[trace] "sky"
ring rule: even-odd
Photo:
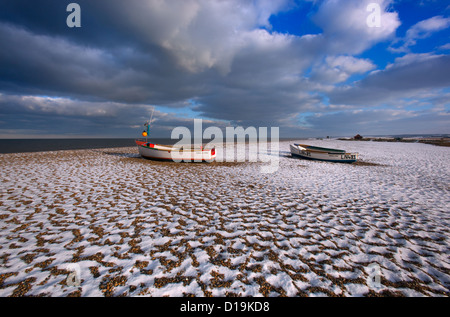
[[[153,114],[151,137],[170,137],[173,129],[179,126],[192,128],[194,119],[203,119],[203,127],[279,127],[280,137],[308,137],[368,135],[429,134],[450,134],[450,2],[439,0],[212,0],[68,0],[0,0],[0,138],[129,138],[140,137],[145,122]],[[80,10],[66,9],[70,3],[78,4]],[[68,25],[68,20],[80,23],[79,27]]]

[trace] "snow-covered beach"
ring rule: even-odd
[[[417,143],[350,142],[334,140],[313,140],[312,145],[341,148],[358,153],[364,163],[352,165],[299,160],[289,157],[289,142],[280,142],[279,170],[271,174],[261,173],[262,162],[196,164],[155,162],[140,158],[136,148],[124,148],[7,154],[0,154],[0,177],[2,182],[0,196],[0,296],[201,296],[431,296],[450,295],[450,250],[449,245],[450,177],[449,148]],[[79,279],[69,279],[74,271]]]

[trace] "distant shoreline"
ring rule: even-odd
[[[108,148],[134,147],[136,138],[119,138],[115,139],[111,138],[73,139],[64,139],[0,139],[0,154],[19,153],[41,152],[52,151],[77,150]],[[148,141],[154,143],[169,145],[173,145],[181,140],[176,139],[164,138],[149,138]],[[301,138],[280,138],[278,142],[300,140]],[[203,138],[202,143],[206,144],[214,140],[204,139]],[[266,143],[270,144],[272,140],[268,138]],[[234,141],[240,144],[243,140]],[[248,139],[243,142],[248,143]],[[221,143],[225,144],[226,142]]]
[[[450,147],[450,137],[440,137],[418,138],[412,138],[390,137],[369,137],[367,138],[358,139],[352,138],[338,138],[338,140],[345,141],[357,141],[355,142],[361,141],[384,142],[392,142],[413,143],[421,143],[434,145],[439,146]]]
[[[115,139],[111,138],[93,138],[91,139],[0,139],[0,154],[17,153],[42,152],[51,151],[76,150],[106,148],[110,148],[131,147],[135,146],[135,138],[119,138]],[[424,143],[439,146],[450,147],[450,137],[439,137],[435,136],[431,137],[393,137],[387,136],[385,137],[367,137],[360,140],[356,140],[350,137],[332,138],[343,141],[363,141],[386,142]],[[154,143],[173,145],[180,140],[165,138],[151,138],[148,140]],[[285,142],[290,141],[294,142],[302,140],[324,140],[330,138],[320,138],[304,137],[295,138],[280,138],[278,142]],[[201,143],[206,144],[215,140],[203,139]],[[248,143],[248,140],[234,140],[238,143]],[[266,143],[270,144],[272,140],[268,138]]]

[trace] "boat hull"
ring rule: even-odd
[[[154,144],[147,142],[136,140],[136,143],[138,147],[139,153],[141,156],[148,159],[157,160],[180,162],[207,162],[209,163],[214,161],[216,157],[215,149],[201,149],[177,147]]]
[[[347,153],[343,150],[331,149],[322,148],[296,144],[294,145],[290,145],[291,155],[295,157],[299,157],[303,159],[312,160],[332,162],[345,163],[355,163],[358,159],[358,153]]]

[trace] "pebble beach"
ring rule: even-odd
[[[340,148],[359,153],[361,161],[355,164],[326,163],[290,158],[288,142],[280,142],[279,167],[274,173],[260,173],[264,162],[172,163],[147,160],[140,157],[136,147],[0,154],[0,296],[173,296],[220,297],[229,296],[450,296],[450,290],[450,194],[450,148],[418,143],[350,142],[335,140],[315,140],[313,145]],[[75,282],[69,278],[76,268]]]

